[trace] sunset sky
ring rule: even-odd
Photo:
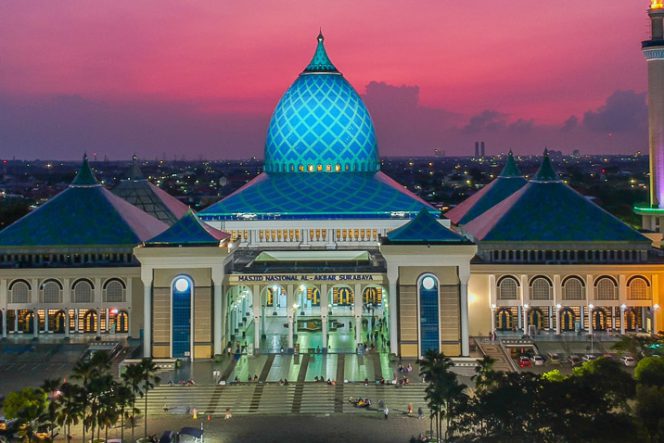
[[[365,99],[375,123],[381,155],[429,155],[437,147],[450,155],[471,154],[474,140],[485,140],[488,154],[512,148],[519,154],[538,153],[544,148],[603,153],[630,152],[647,149],[645,90],[647,65],[640,51],[640,41],[648,38],[647,0],[462,0],[266,0],[262,1],[200,0],[59,0],[49,1],[3,0],[0,4],[0,158],[79,158],[84,150],[119,161],[135,153],[149,159],[157,156],[218,159],[262,156],[266,129],[274,106],[312,56],[319,27],[323,28],[329,57]]]

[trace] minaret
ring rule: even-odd
[[[642,42],[642,51],[647,61],[648,67],[648,99],[649,121],[649,153],[650,169],[649,206],[635,206],[635,213],[642,216],[642,224],[644,229],[657,232],[664,232],[664,0],[652,0],[648,12],[651,23],[651,39]]]

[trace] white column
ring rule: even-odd
[[[522,310],[523,318],[522,322],[523,326],[523,331],[524,335],[528,335],[528,319],[527,315],[528,311],[528,304],[524,304]]]
[[[105,321],[105,331],[107,334],[110,330],[110,327],[109,322],[110,316],[109,309],[107,308],[104,309]]]
[[[357,346],[362,340],[361,332],[362,330],[362,313],[363,305],[361,284],[356,283],[354,289],[354,305],[355,327],[355,341]]]
[[[295,317],[297,314],[297,309],[292,306],[297,303],[294,296],[294,290],[295,286],[292,284],[287,285],[287,302],[288,324],[288,350],[290,351],[294,350],[294,325]]]
[[[584,325],[586,308],[585,310],[584,306],[580,306],[580,317],[579,315],[580,323],[580,330],[585,330]]]
[[[491,331],[489,332],[494,333],[496,330],[496,306],[497,305],[493,304],[491,306]]]
[[[44,332],[47,333],[49,332],[49,318],[48,309],[46,309],[44,310],[45,314],[45,323],[44,321],[45,328]]]
[[[561,321],[560,317],[562,306],[558,303],[555,308],[556,309],[555,314],[555,319],[556,323],[555,330],[557,335],[560,335],[561,331]]]
[[[222,334],[223,311],[222,310],[222,292],[223,270],[220,275],[219,269],[213,269],[212,277],[213,285],[213,313],[212,317],[213,321],[213,355],[220,355],[223,353]]]
[[[79,309],[75,309],[74,311],[75,327],[75,332],[78,333],[79,331]]]
[[[611,326],[612,332],[615,332],[616,324],[615,307],[613,306],[610,307],[611,319]]]
[[[19,310],[15,309],[14,312],[14,332],[15,334],[18,333],[18,320]]]
[[[656,335],[658,331],[657,329],[656,322],[657,312],[660,308],[659,304],[655,304],[651,309],[651,329],[652,327],[651,333],[652,335]],[[5,322],[3,319],[3,324],[4,326]],[[6,334],[2,336],[6,336]]]
[[[469,356],[470,349],[469,348],[469,320],[468,297],[468,283],[470,276],[470,269],[468,268],[459,267],[460,291],[460,303],[461,337],[461,352],[462,356]]]
[[[36,337],[38,336],[39,328],[39,319],[38,310],[34,308],[33,313],[33,336]]]
[[[594,307],[591,303],[588,307],[588,332],[591,336],[593,334],[592,315],[593,307]]]
[[[7,336],[7,311],[6,309],[2,309],[1,314],[2,312],[2,338],[6,338]],[[653,317],[653,325],[654,323],[654,315]]]
[[[70,335],[70,318],[69,309],[67,308],[66,307],[64,311],[65,313],[65,337],[69,337]]]
[[[322,284],[320,287],[320,307],[322,330],[322,352],[327,352],[328,344],[328,319],[329,315],[328,306],[329,303],[328,288],[327,284]]]
[[[261,329],[261,323],[262,311],[260,295],[260,289],[259,285],[253,285],[252,290],[253,318],[254,316],[254,351],[256,352],[260,349]]]
[[[523,327],[523,314],[522,316],[523,307],[524,306],[520,305],[518,306],[517,307],[517,329],[521,330]]]
[[[97,337],[100,337],[101,335],[101,316],[102,314],[101,309],[98,309],[97,312],[97,334],[96,332]]]
[[[288,319],[288,349],[289,351],[294,349],[294,336],[293,338],[294,331],[294,327],[293,308],[289,306],[288,310],[289,314]]]
[[[388,310],[389,315],[390,335],[390,352],[393,354],[399,354],[398,341],[398,332],[397,327],[398,323],[397,314],[397,289],[398,267],[393,265],[391,267],[388,263],[388,272],[389,292],[388,296],[389,302]]]
[[[143,305],[144,310],[143,333],[143,357],[147,358],[151,357],[152,337],[151,338],[152,326],[152,289],[153,269],[148,267],[142,266],[141,271],[141,277],[144,287],[144,301]]]
[[[620,334],[623,335],[625,334],[625,311],[626,307],[624,304],[620,306]]]

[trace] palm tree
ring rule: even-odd
[[[139,411],[136,407],[136,401],[138,397],[144,395],[141,389],[141,387],[143,376],[141,368],[139,364],[131,364],[126,366],[125,371],[122,375],[122,377],[124,384],[131,392],[129,414],[130,412],[131,432],[131,442],[135,441],[134,437],[135,421],[135,416]]]
[[[121,440],[124,441],[124,436],[125,418],[128,418],[135,413],[135,405],[136,395],[127,383],[117,384],[115,395],[116,393],[116,400],[119,411],[119,416],[121,423]]]
[[[57,399],[60,393],[61,382],[60,379],[46,379],[40,388],[47,394],[48,402],[47,410],[43,418],[48,427],[50,440],[53,441],[55,437],[55,430],[57,425],[56,421],[57,415]]]
[[[152,389],[160,382],[160,378],[156,374],[158,368],[156,366],[151,358],[143,358],[139,366],[142,379],[142,388],[144,395],[145,402],[144,417],[144,438],[147,438],[148,400],[148,392]]]
[[[94,352],[90,358],[80,360],[75,366],[73,370],[72,378],[80,381],[86,393],[86,400],[88,414],[85,414],[83,422],[84,429],[83,432],[85,436],[86,429],[91,429],[91,439],[94,439],[94,432],[99,422],[98,414],[100,406],[100,396],[110,388],[113,378],[109,373],[112,362],[110,355],[104,351]]]
[[[57,399],[58,406],[56,420],[57,423],[65,428],[67,442],[70,443],[71,425],[76,425],[83,416],[85,411],[85,399],[86,397],[84,389],[78,385],[65,382],[60,386],[60,394]]]

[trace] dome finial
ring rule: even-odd
[[[81,166],[76,176],[72,182],[71,182],[70,186],[95,186],[99,185],[97,180],[89,165],[87,154],[88,153],[84,152],[83,159]]]
[[[324,47],[324,37],[322,33],[322,28],[321,28],[317,37],[317,47],[314,55],[310,63],[305,69],[303,73],[338,73],[338,71],[329,58]]]
[[[522,177],[522,174],[517,165],[514,159],[513,153],[511,148],[508,153],[506,162],[503,169],[499,175],[499,177]]]
[[[550,182],[559,180],[558,176],[555,171],[551,162],[547,148],[545,148],[543,158],[541,165],[534,178],[534,180],[539,181],[545,181]]]

